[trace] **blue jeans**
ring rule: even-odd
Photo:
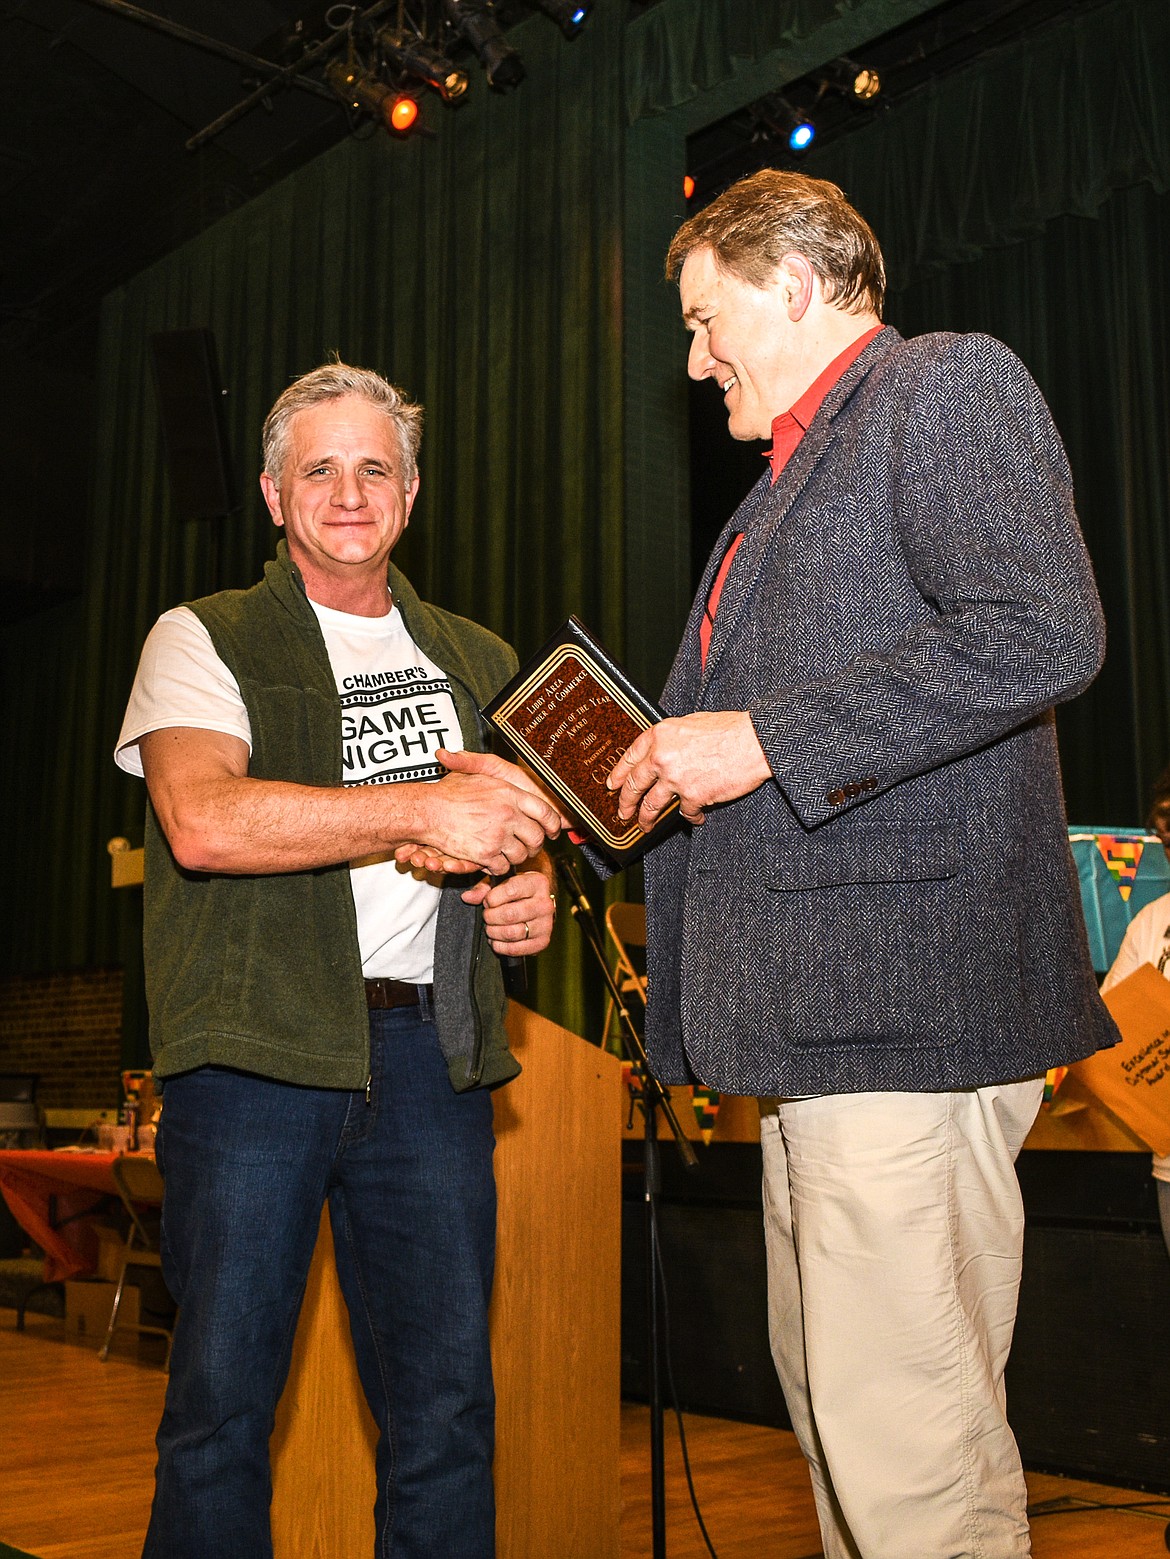
[[[489,1559],[494,1551],[494,1399],[488,1341],[488,1314],[495,1246],[492,1105],[487,1092],[453,1092],[428,1008],[371,1012],[371,1094],[299,1087],[213,1066],[167,1080],[157,1152],[166,1183],[163,1216],[164,1276],[179,1307],[164,1415],[158,1433],[156,1491],[143,1559],[267,1559],[271,1555],[269,1437],[285,1377],[323,1203],[328,1196],[340,1284],[347,1304],[359,1373],[378,1430],[375,1556],[399,1559]]]

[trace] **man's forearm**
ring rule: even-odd
[[[265,874],[309,870],[393,851],[406,840],[421,840],[443,855],[467,860],[496,876],[527,860],[559,827],[559,816],[521,771],[501,763],[493,774],[453,773],[436,782],[406,782],[384,786],[320,787],[254,777],[244,772],[248,753],[241,742],[178,728],[151,733],[140,744],[152,806],[178,863],[189,870],[233,874]]]
[[[269,874],[314,869],[389,851],[403,840],[416,837],[424,826],[425,808],[420,793],[432,787],[420,781],[381,787],[316,787],[244,776],[191,787],[168,808],[163,827],[178,863],[191,870],[235,874]]]

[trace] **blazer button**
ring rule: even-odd
[[[831,805],[836,806],[841,804],[847,798],[843,789],[835,789],[828,792],[826,796],[826,801]]]
[[[877,779],[874,777],[868,777],[862,782],[861,789],[867,792],[877,788]]]
[[[861,794],[861,786],[855,783],[849,783],[844,788],[845,797],[852,800]]]

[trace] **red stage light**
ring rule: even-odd
[[[690,174],[684,175],[683,186],[684,198],[689,201],[693,195],[695,190],[695,180]]]
[[[414,99],[408,96],[396,98],[391,108],[389,117],[392,128],[402,134],[408,131],[414,124],[418,116],[418,104]]]

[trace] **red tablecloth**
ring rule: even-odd
[[[86,1214],[95,1210],[110,1196],[118,1195],[111,1168],[119,1154],[108,1152],[0,1150],[0,1191],[18,1223],[45,1252],[45,1280],[57,1281],[95,1270],[98,1252],[97,1238]]]

